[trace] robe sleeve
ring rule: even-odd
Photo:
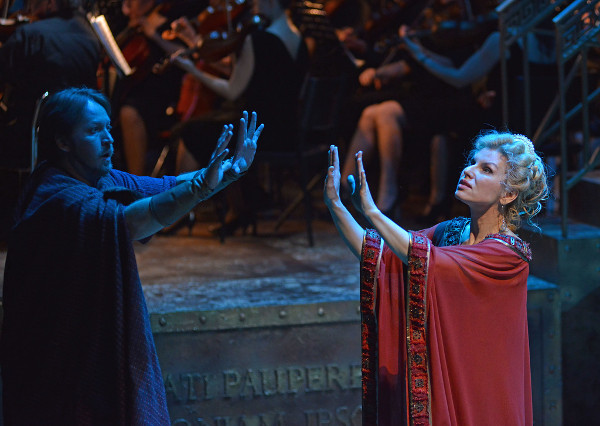
[[[173,176],[166,176],[159,178],[155,178],[147,176],[140,176],[134,175],[121,171],[112,169],[110,173],[110,177],[114,186],[120,186],[139,193],[143,197],[151,196],[165,191],[176,185],[176,178]]]
[[[374,280],[378,370],[376,407],[379,424],[403,424],[397,419],[406,419],[407,424],[449,424],[472,425],[488,424],[491,418],[499,424],[531,425],[532,417],[526,302],[528,263],[510,247],[492,238],[472,246],[434,247],[430,240],[435,228],[411,233],[413,239],[409,253],[408,266],[404,265],[387,246],[383,245]],[[418,328],[422,317],[424,329]]]
[[[381,240],[375,231],[367,230],[364,243],[361,264],[361,288],[363,383],[363,424],[393,424],[399,419],[406,418],[405,364],[406,348],[403,342],[405,333],[403,264]]]
[[[494,418],[498,424],[527,425],[532,423],[532,410],[527,321],[527,280],[529,265],[515,251],[498,241],[489,238],[474,246],[432,247],[428,278],[428,338],[432,387],[432,414],[434,421],[443,420],[455,424],[474,425],[486,423],[487,419]]]

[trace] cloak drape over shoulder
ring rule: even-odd
[[[164,387],[132,245],[126,226],[122,202],[108,197],[126,193],[144,197],[161,192],[175,185],[174,177],[155,179],[114,171],[101,180],[99,189],[91,187],[51,167],[41,166],[34,173],[22,201],[16,224],[10,236],[4,278],[4,320],[1,345],[1,354],[5,424],[170,425],[164,393]]]
[[[366,231],[361,263],[361,304],[363,316],[363,423],[370,425],[446,425],[476,426],[487,425],[532,425],[532,403],[527,322],[527,283],[530,255],[528,246],[517,238],[499,234],[488,235],[483,242],[469,246],[444,244],[458,243],[460,219],[442,224],[447,230],[441,239],[435,228],[413,233],[407,268],[382,241],[375,231]],[[435,238],[440,241],[436,247],[431,240]]]

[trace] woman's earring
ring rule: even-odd
[[[501,204],[501,213],[502,221],[500,227],[500,231],[502,232],[506,232],[507,230],[507,226],[505,218],[505,205]]]

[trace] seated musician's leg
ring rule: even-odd
[[[129,105],[123,105],[119,111],[119,115],[122,137],[123,149],[128,172],[137,175],[145,175],[146,157],[148,146],[148,136],[145,124],[141,115],[137,109]]]

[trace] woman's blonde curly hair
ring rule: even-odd
[[[505,132],[491,130],[483,132],[475,138],[472,149],[468,156],[469,163],[478,151],[486,148],[498,151],[507,159],[507,173],[503,184],[507,192],[516,191],[518,195],[513,201],[500,210],[505,220],[507,228],[513,231],[519,229],[524,218],[528,224],[535,226],[531,219],[540,212],[542,206],[541,202],[548,198],[548,191],[546,168],[540,156],[536,154],[532,143],[526,136]]]

